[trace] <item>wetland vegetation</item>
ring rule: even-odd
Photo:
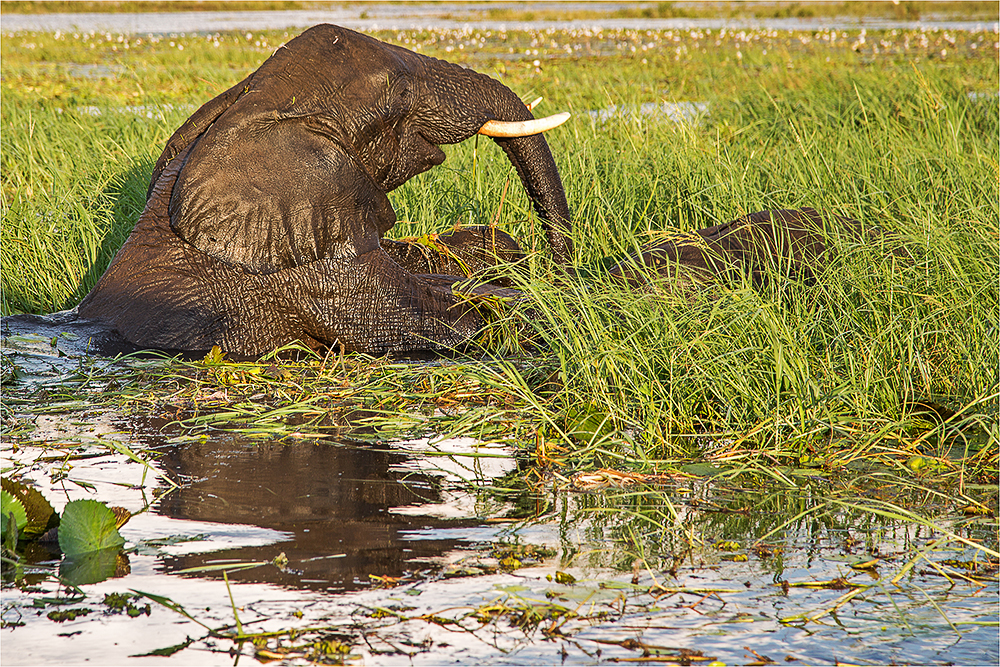
[[[150,355],[112,360],[80,355],[84,345],[58,329],[46,337],[5,334],[3,364],[4,478],[31,482],[60,510],[71,499],[94,497],[134,515],[121,529],[132,574],[117,559],[102,565],[120,578],[92,585],[59,568],[60,553],[24,539],[4,554],[4,646],[24,647],[58,629],[91,634],[95,616],[146,629],[129,642],[134,654],[164,649],[158,635],[181,611],[205,626],[163,650],[180,663],[218,660],[218,652],[256,654],[260,660],[350,662],[356,658],[433,662],[450,642],[456,655],[477,660],[571,662],[637,657],[689,664],[794,659],[880,662],[996,662],[999,305],[998,304],[998,34],[931,30],[384,32],[377,37],[490,73],[544,109],[575,114],[564,127],[549,134],[573,213],[579,280],[553,283],[545,245],[524,193],[493,142],[474,141],[447,148],[446,164],[414,179],[390,195],[401,223],[392,231],[401,237],[447,230],[452,224],[496,224],[536,252],[514,278],[528,297],[520,304],[498,304],[498,320],[476,347],[433,361],[280,354],[255,362],[228,359],[220,349],[199,360]],[[4,33],[0,44],[3,314],[71,308],[93,286],[141,213],[152,166],[166,140],[196,107],[242,78],[291,35],[284,32],[166,35]],[[774,275],[763,290],[739,283],[681,292],[657,281],[639,293],[615,282],[604,273],[606,264],[665,233],[690,231],[760,210],[816,205],[880,230],[877,243],[833,237],[837,258],[814,285]],[[383,525],[377,517],[436,517],[384,523],[391,539],[341,552],[331,513],[360,533]],[[665,103],[698,103],[695,117],[672,123],[658,108]],[[34,620],[34,612],[92,609],[79,615]],[[337,473],[357,486],[321,503],[339,481]],[[442,442],[480,443],[454,452]],[[250,526],[231,537],[220,525]],[[164,528],[158,515],[187,523]]]

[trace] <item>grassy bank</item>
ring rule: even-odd
[[[484,344],[486,354],[518,354],[519,334],[543,350],[524,363],[502,362],[404,370],[384,362],[366,362],[380,399],[356,405],[388,416],[374,424],[387,433],[476,429],[481,436],[512,439],[533,451],[539,463],[659,469],[689,459],[709,460],[743,469],[842,470],[874,465],[904,475],[934,473],[947,485],[994,474],[997,462],[998,262],[997,36],[993,33],[895,32],[549,32],[540,33],[398,32],[380,37],[495,74],[526,99],[545,95],[544,111],[570,109],[575,118],[549,137],[574,212],[579,282],[553,287],[541,258],[522,282],[536,316],[528,333],[513,334],[501,324]],[[166,138],[195,108],[251,71],[288,36],[282,32],[136,38],[116,35],[4,35],[2,49],[2,114],[3,312],[44,312],[73,306],[96,281],[140,213],[150,170]],[[601,266],[668,230],[693,230],[761,209],[807,206],[830,209],[884,232],[877,244],[831,239],[841,252],[815,286],[777,280],[764,291],[738,285],[680,294],[661,284],[639,293],[609,281]],[[448,162],[390,194],[401,222],[392,233],[402,236],[494,221],[534,250],[545,246],[515,176],[491,141],[447,147]],[[274,437],[331,429],[329,406],[346,399],[330,387],[371,379],[328,361],[295,368],[310,380],[255,400],[263,375],[235,366],[192,367],[170,381],[192,403],[140,403],[175,414],[179,408],[199,410],[197,398],[227,387],[227,402],[207,410],[221,415],[189,423],[191,429],[220,428],[236,419],[274,421]],[[676,124],[655,116],[627,113],[617,122],[596,121],[586,111],[652,102],[706,102],[710,113],[697,123]],[[431,420],[404,420],[413,409],[457,403],[470,409]],[[495,397],[479,409],[470,397],[486,391]]]

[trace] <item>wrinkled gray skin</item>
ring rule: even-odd
[[[445,160],[439,145],[456,143],[472,136],[489,120],[522,121],[533,117],[515,93],[489,77],[331,25],[318,25],[292,40],[244,80],[201,107],[174,133],[154,168],[145,209],[131,235],[96,286],[78,306],[79,316],[110,323],[130,342],[142,347],[196,351],[217,345],[236,354],[256,355],[297,340],[316,348],[341,345],[345,350],[373,353],[447,348],[467,341],[484,325],[483,315],[451,286],[461,278],[433,274],[454,273],[454,256],[472,260],[492,254],[495,235],[477,229],[439,240],[453,252],[431,254],[381,238],[397,221],[386,193]],[[544,226],[556,261],[566,264],[571,256],[569,211],[557,169],[543,136],[496,140],[512,162]],[[498,252],[516,254],[517,245],[500,233]],[[485,285],[473,293],[504,293],[501,287]]]

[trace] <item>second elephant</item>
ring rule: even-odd
[[[641,288],[655,277],[669,278],[678,287],[691,287],[721,278],[736,281],[747,279],[756,286],[764,284],[774,275],[796,280],[813,281],[829,262],[831,250],[829,240],[838,236],[847,235],[859,240],[867,235],[858,221],[807,207],[803,208],[756,212],[725,223],[684,234],[673,234],[666,240],[650,243],[612,267],[610,273],[633,287]]]

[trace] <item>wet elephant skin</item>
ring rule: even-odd
[[[756,212],[728,222],[649,244],[612,267],[610,274],[637,288],[647,285],[651,277],[669,278],[675,286],[685,288],[721,279],[738,282],[746,277],[754,286],[761,286],[772,276],[782,276],[793,280],[814,281],[831,259],[829,239],[845,235],[856,241],[877,241],[878,230],[864,230],[858,221],[808,207],[801,208]]]
[[[232,354],[257,355],[296,340],[315,348],[334,346],[373,354],[454,347],[472,338],[486,322],[476,303],[455,293],[451,285],[459,281],[426,280],[397,263],[380,242],[397,220],[386,193],[445,160],[439,146],[469,139],[489,121],[521,122],[533,119],[530,110],[512,91],[490,77],[328,24],[309,29],[277,50],[258,70],[196,111],[170,138],[153,171],[145,209],[130,236],[95,287],[77,307],[80,317],[106,322],[139,347],[196,351],[218,345]],[[538,135],[494,139],[510,159],[544,227],[556,261],[570,262],[570,216],[559,174],[544,137]],[[452,267],[445,263],[422,272],[440,275]],[[488,284],[472,294],[493,294]]]

